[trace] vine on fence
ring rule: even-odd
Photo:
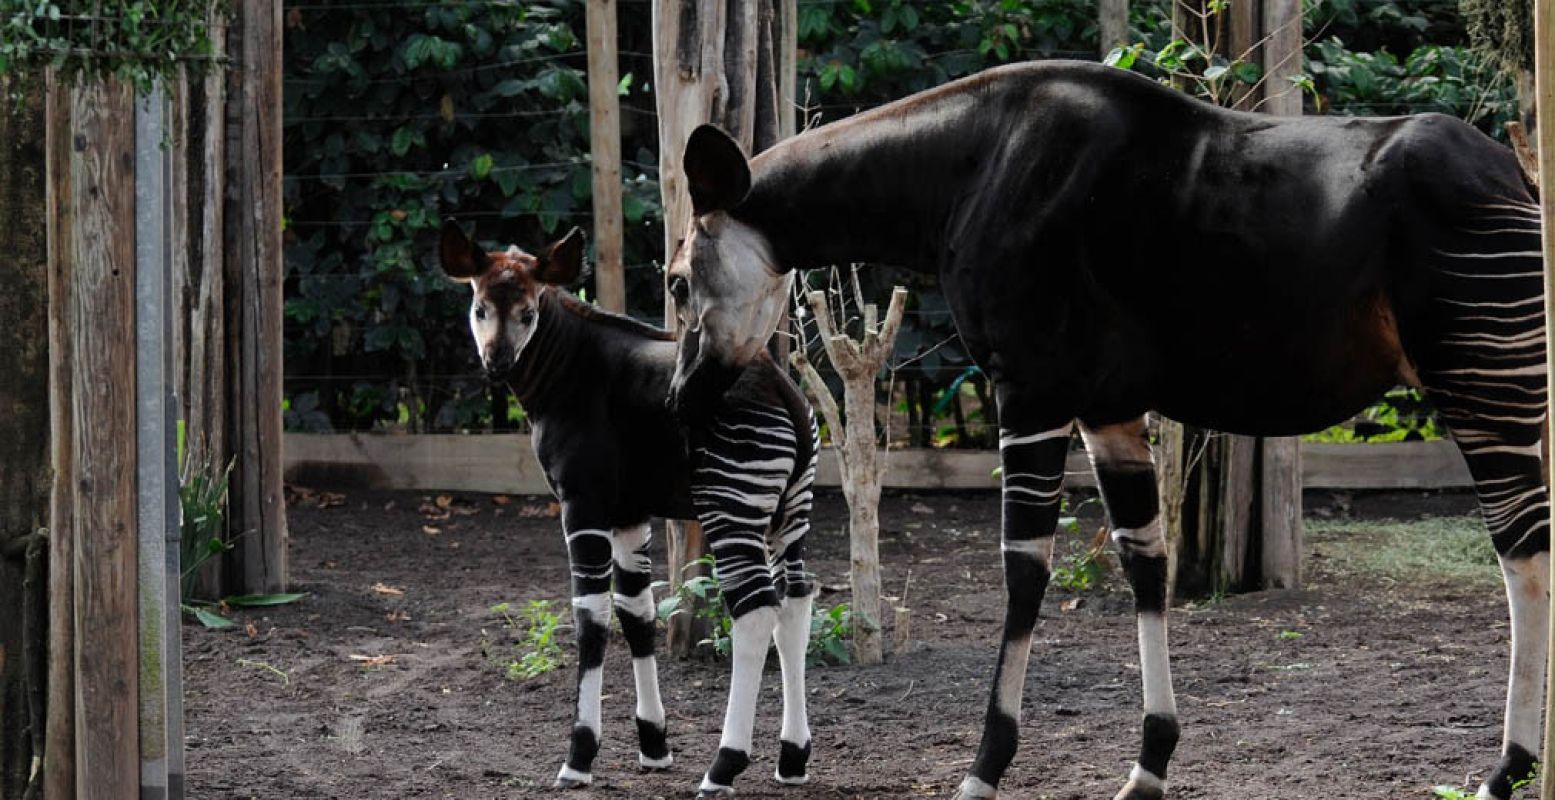
[[[157,79],[170,79],[187,66],[202,67],[210,62],[215,51],[210,22],[227,9],[224,0],[121,0],[105,8],[34,0],[0,0],[0,75],[48,67],[63,79],[114,77],[129,82],[145,93]]]

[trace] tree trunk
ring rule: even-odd
[[[287,530],[282,481],[282,294],[281,119],[281,4],[239,3],[228,38],[232,64],[228,74],[225,233],[226,312],[228,329],[228,440],[236,456],[231,476],[228,526],[233,546],[227,569],[228,591],[236,594],[281,592],[288,585]]]
[[[1098,14],[1100,41],[1100,55],[1105,56],[1117,47],[1128,45],[1129,34],[1128,25],[1128,0],[1098,0]]]
[[[0,500],[0,798],[34,797],[41,790],[47,633],[43,610],[47,608],[46,550],[36,532],[47,525],[49,484],[49,421],[48,278],[44,104],[40,85],[22,87],[22,102],[0,101],[0,249],[7,257],[5,292],[0,292],[0,386]],[[9,98],[16,88],[10,79],[0,78],[0,98]],[[40,74],[20,79],[40,84]]]

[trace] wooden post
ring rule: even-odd
[[[1266,39],[1264,45],[1263,111],[1276,116],[1300,116],[1303,110],[1301,89],[1289,79],[1303,72],[1303,37],[1301,0],[1263,0],[1262,13],[1262,27]]]
[[[48,764],[73,769],[74,794],[54,794],[59,779],[44,786],[50,797],[135,797],[141,779],[137,731],[138,685],[130,676],[138,675],[137,570],[137,443],[136,397],[134,107],[131,87],[114,80],[78,84],[63,91],[63,126],[49,126],[50,163],[65,166],[65,174],[50,176],[51,206],[71,209],[50,239],[62,249],[51,253],[51,285],[50,348],[60,382],[51,391],[53,430],[55,498],[68,498],[53,521],[53,576],[60,579],[50,598],[58,603],[50,619],[57,634],[68,631],[69,650],[51,652],[52,660],[75,678],[49,687],[50,718]],[[70,731],[56,730],[55,711],[71,723]],[[56,737],[69,738],[71,745],[55,750]]]
[[[776,106],[781,90],[769,84],[793,55],[776,56],[776,46],[762,47],[763,32],[775,37],[774,3],[783,3],[787,13],[793,11],[792,0],[652,0],[655,83],[660,143],[659,154],[661,194],[663,198],[666,260],[674,255],[691,221],[690,199],[680,167],[685,143],[693,129],[706,121],[720,125],[751,153],[775,141],[781,128]],[[669,577],[672,592],[690,572],[682,573],[683,567],[701,556],[704,546],[700,525],[666,522]],[[695,630],[691,613],[682,611],[670,617],[667,638],[670,651],[685,656],[703,636]],[[672,301],[666,291],[665,322],[672,330],[676,324]],[[761,66],[762,58],[779,58],[778,65]],[[763,134],[768,120],[780,130]],[[766,102],[767,113],[757,111]]]
[[[881,483],[886,464],[878,458],[875,407],[877,377],[892,352],[904,310],[907,290],[896,286],[883,324],[876,326],[877,312],[875,305],[863,306],[863,331],[859,341],[848,338],[840,325],[834,325],[824,291],[809,292],[806,299],[818,325],[819,337],[836,373],[844,380],[845,423],[829,390],[801,349],[793,357],[803,383],[820,410],[831,434],[842,475],[842,489],[851,515],[849,524],[852,635],[856,663],[867,665],[883,661],[881,585],[878,540],[879,528],[878,511]]]
[[[1555,0],[1534,0],[1534,17],[1536,96],[1536,133],[1541,205],[1546,329],[1547,388],[1548,398],[1555,398],[1555,368],[1550,368],[1550,359],[1555,356],[1555,326],[1548,321],[1555,321]],[[1546,698],[1545,731],[1541,762],[1543,766],[1542,800],[1555,800],[1555,777],[1550,774],[1555,761],[1555,631],[1555,614],[1550,614],[1548,676]],[[1555,464],[1555,437],[1546,436],[1546,464]],[[1555,575],[1555,548],[1551,549],[1549,575]],[[1555,506],[1551,506],[1551,520],[1555,524]]]
[[[1098,15],[1100,39],[1100,54],[1104,57],[1115,48],[1129,45],[1128,17],[1129,13],[1128,0],[1098,0]]]
[[[595,260],[595,284],[596,302],[610,311],[625,312],[625,292],[622,241],[623,231],[619,102],[618,91],[616,0],[588,0],[586,10],[592,177]]]
[[[230,481],[229,532],[234,546],[228,567],[229,593],[275,593],[287,588],[287,532],[282,481],[282,226],[281,3],[250,2],[238,4],[228,36],[232,64],[228,82],[225,227],[229,389],[227,412],[229,440],[236,457]]]
[[[0,293],[0,376],[0,448],[0,757],[0,797],[23,797],[30,786],[41,790],[44,718],[42,695],[45,687],[47,583],[43,578],[48,552],[36,532],[48,523],[49,462],[49,364],[47,312],[48,272],[45,212],[45,111],[43,97],[34,84],[19,103],[6,99],[0,107],[0,252],[5,253],[5,290]],[[10,98],[16,89],[10,78],[0,78],[0,98]],[[41,83],[41,73],[24,79]]]

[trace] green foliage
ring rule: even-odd
[[[683,573],[697,569],[705,569],[708,574],[685,577],[674,593],[667,596],[658,603],[657,614],[660,621],[665,621],[683,607],[691,609],[697,618],[706,620],[711,628],[709,637],[698,642],[698,647],[707,647],[720,657],[726,658],[731,654],[733,620],[722,597],[714,558],[710,553],[682,567]],[[665,582],[654,582],[653,587],[658,588],[666,586]]]
[[[850,606],[845,603],[839,603],[828,609],[823,609],[818,605],[814,607],[806,656],[807,663],[814,665],[829,664],[846,665],[851,663],[850,638],[852,620]]]
[[[291,429],[460,429],[511,424],[509,398],[489,395],[465,321],[470,292],[442,276],[435,262],[437,230],[447,216],[474,224],[483,242],[535,251],[576,224],[588,229],[591,195],[582,3],[437,3],[410,8],[363,4],[292,10],[285,39],[286,352]],[[651,262],[662,257],[652,127],[629,113],[624,127],[627,290],[637,312],[657,316],[662,289]]]
[[[1444,438],[1444,432],[1431,407],[1418,390],[1410,388],[1398,388],[1387,393],[1383,398],[1349,421],[1320,432],[1303,437],[1305,441],[1336,443],[1388,442],[1434,440]]]
[[[533,678],[553,671],[561,665],[562,651],[556,639],[556,633],[562,618],[552,610],[552,603],[548,600],[532,600],[522,609],[522,616],[516,618],[512,613],[511,604],[505,602],[492,606],[491,612],[501,617],[504,627],[523,631],[523,640],[511,648],[515,658],[509,658],[503,671],[509,679],[522,680]]]
[[[1443,800],[1474,800],[1475,794],[1456,787],[1444,785],[1439,785],[1433,788],[1434,796]],[[1530,787],[1537,780],[1539,772],[1539,763],[1535,762],[1532,772],[1524,778],[1513,782],[1511,787],[1513,795],[1524,788]]]
[[[184,65],[203,66],[214,52],[208,22],[217,13],[225,13],[225,4],[207,0],[118,0],[107,5],[58,3],[45,0],[0,0],[0,75],[47,67],[68,79],[113,76],[132,84],[145,93],[157,78],[173,78]]]
[[[218,471],[208,464],[196,469],[185,459],[180,489],[181,520],[180,543],[182,599],[186,602],[193,600],[197,573],[206,562],[230,549],[231,545],[223,540],[228,480],[233,463],[229,463],[225,469]]]
[[[1434,111],[1458,117],[1504,140],[1504,123],[1516,118],[1518,107],[1513,82],[1467,47],[1423,45],[1401,60],[1388,51],[1352,52],[1336,37],[1317,42],[1309,50],[1309,67],[1314,83],[1316,112],[1363,116],[1408,114]]]
[[[1459,4],[1469,36],[1476,50],[1487,60],[1505,71],[1532,70],[1534,66],[1533,8],[1535,0],[1460,0]]]

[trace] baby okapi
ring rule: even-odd
[[[559,502],[570,562],[578,654],[577,712],[568,756],[554,784],[561,789],[589,784],[600,741],[602,671],[612,599],[633,660],[641,767],[662,770],[672,765],[654,659],[655,607],[650,587],[649,518],[698,519],[704,527],[733,624],[733,676],[719,752],[701,784],[700,797],[731,796],[734,778],[748,766],[757,694],[769,640],[775,640],[782,670],[784,707],[776,779],[784,784],[804,784],[811,741],[805,707],[804,673],[813,591],[802,564],[817,450],[816,429],[810,409],[786,374],[768,358],[754,359],[696,421],[677,420],[667,405],[676,352],[669,333],[586,304],[561,288],[579,277],[583,254],[582,233],[575,229],[535,257],[517,248],[484,253],[451,221],[443,226],[440,253],[444,273],[474,288],[469,321],[482,363],[493,379],[507,381],[531,419],[535,453]]]

